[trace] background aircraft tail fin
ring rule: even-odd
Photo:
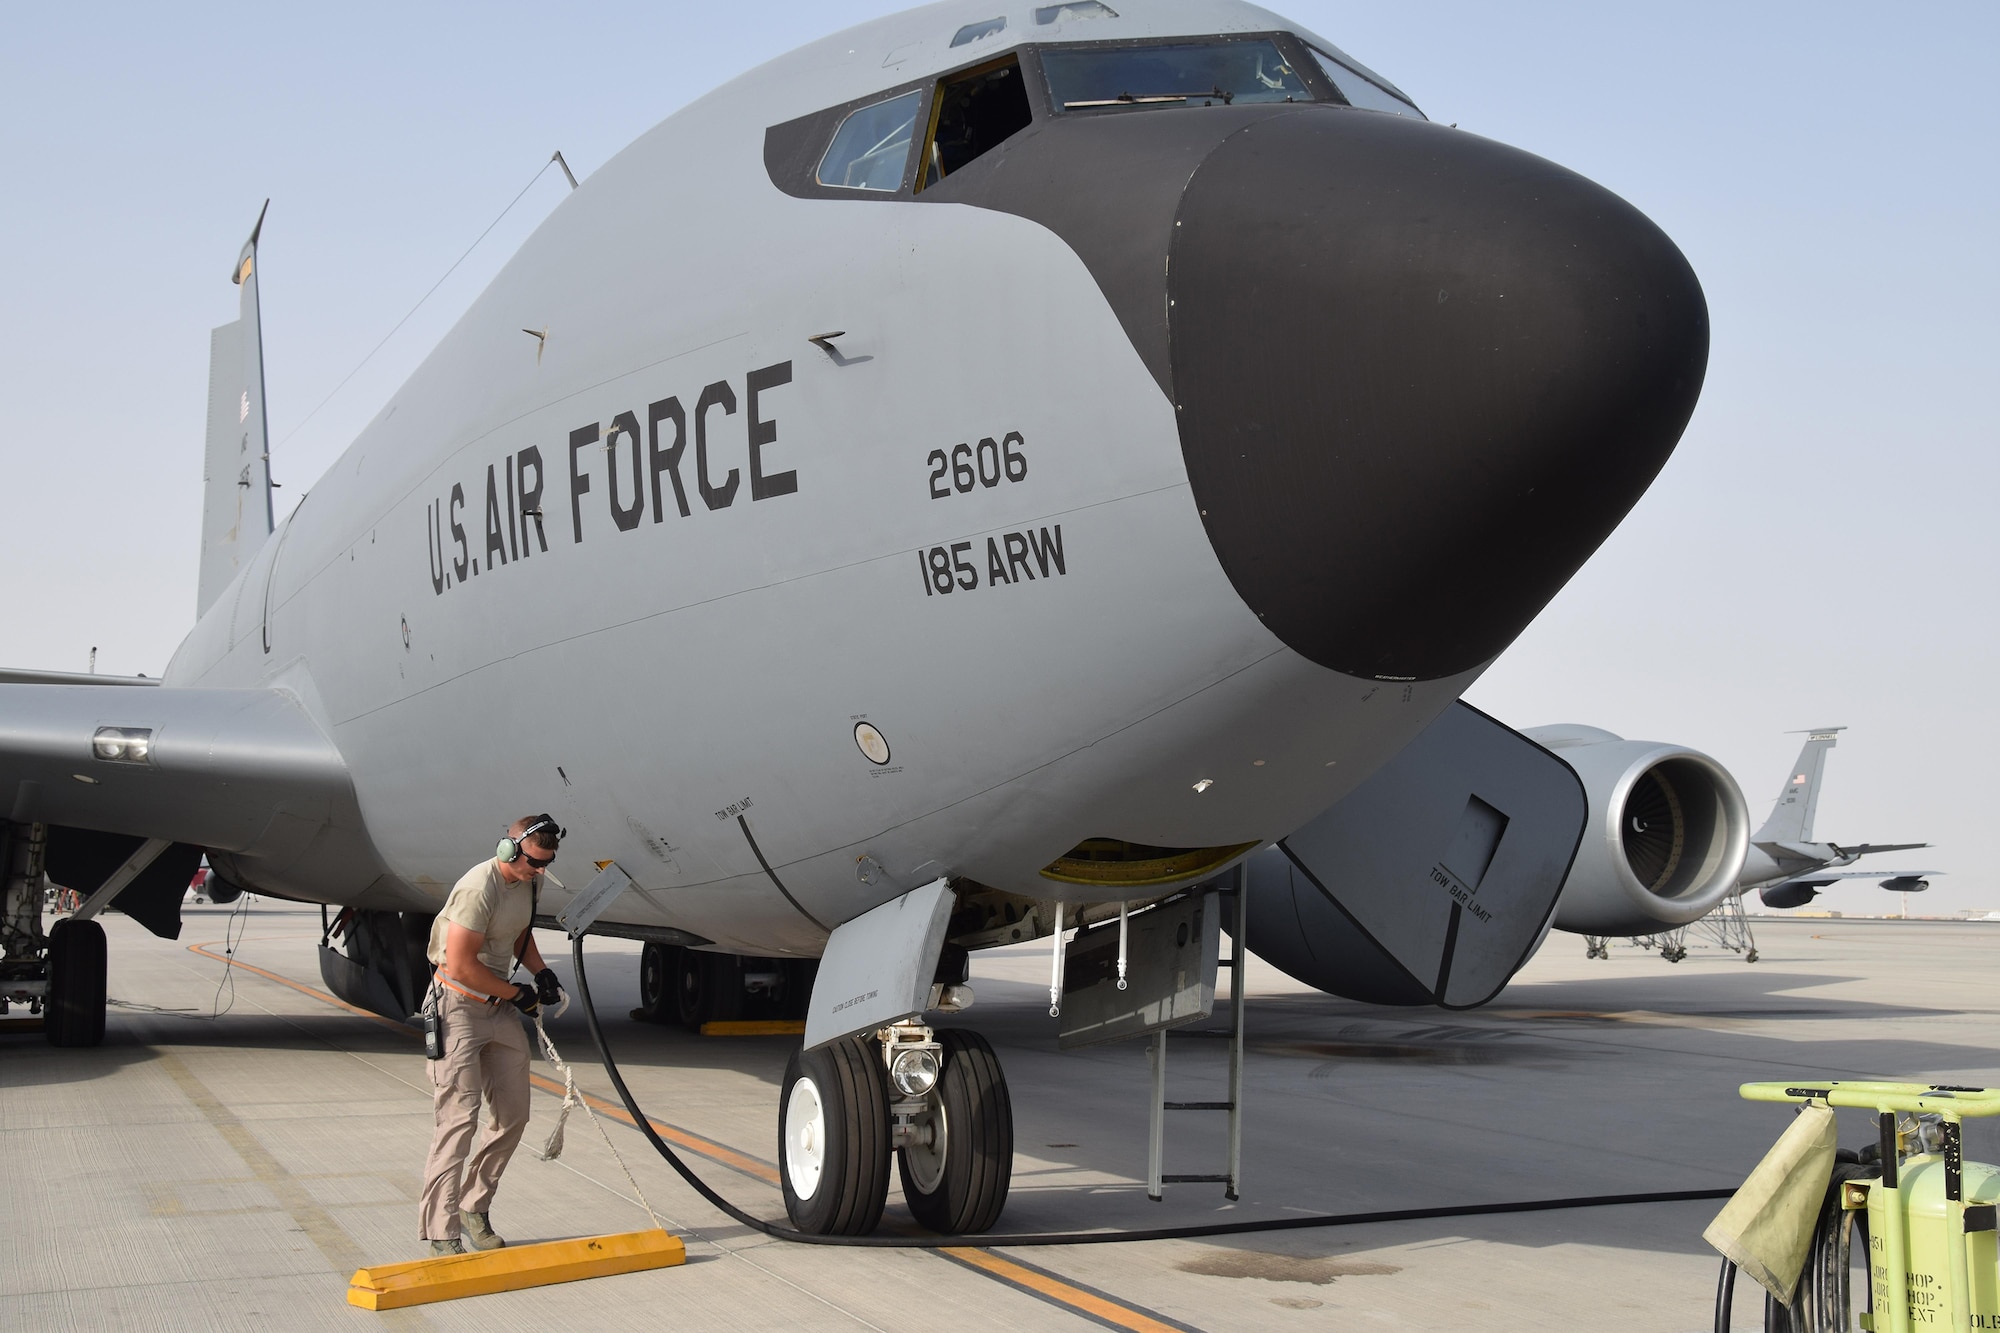
[[[1844,727],[1814,729],[1788,774],[1771,815],[1751,839],[1758,843],[1805,843],[1811,841],[1825,754],[1837,744],[1837,735]]]
[[[256,256],[267,201],[231,275],[241,290],[239,320],[212,330],[201,554],[199,569],[197,616],[204,614],[271,534],[273,523]]]

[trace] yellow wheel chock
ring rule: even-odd
[[[683,1240],[660,1229],[510,1246],[494,1250],[442,1256],[358,1269],[350,1281],[349,1304],[378,1311],[577,1280],[682,1265],[687,1257]]]

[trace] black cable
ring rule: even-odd
[[[1729,1333],[1733,1310],[1733,1288],[1738,1265],[1725,1256],[1719,1273],[1713,1327],[1714,1333]]]
[[[659,1135],[624,1081],[603,1034],[591,996],[583,958],[583,936],[572,937],[573,966],[586,1020],[606,1071],[634,1123],[684,1181],[713,1206],[745,1226],[774,1238],[809,1244],[879,1248],[931,1249],[967,1246],[1051,1246],[1193,1238],[1272,1231],[1561,1210],[1594,1207],[1726,1199],[1735,1192],[1733,1188],[1652,1192],[1293,1217],[1260,1221],[1233,1222],[1121,1231],[1000,1234],[918,1237],[886,1236],[840,1236],[811,1234],[759,1218],[730,1203],[698,1177]]]

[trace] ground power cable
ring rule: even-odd
[[[244,891],[239,896],[225,923],[224,964],[211,1004],[211,1013],[203,1015],[195,1008],[170,1008],[107,997],[107,1006],[130,1011],[205,1021],[215,1021],[232,1010],[236,996],[234,981],[235,954],[242,944],[254,895]],[[227,1002],[222,998],[227,988]]]
[[[1602,1207],[1728,1199],[1736,1188],[1664,1191],[1306,1216],[1115,1231],[999,1234],[983,1233],[947,1236],[841,1236],[812,1234],[762,1219],[733,1204],[708,1185],[661,1137],[625,1082],[603,1033],[589,988],[583,954],[583,936],[572,936],[573,968],[586,1020],[607,1074],[634,1123],[679,1176],[706,1201],[741,1224],[773,1238],[807,1244],[892,1249],[953,1249],[971,1245],[982,1247],[1041,1247],[1198,1238],[1263,1232]]]

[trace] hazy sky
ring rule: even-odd
[[[1537,152],[1619,191],[1674,237],[1702,279],[1714,328],[1707,387],[1678,453],[1623,527],[1468,697],[1515,726],[1572,720],[1706,750],[1734,771],[1761,821],[1807,726],[1847,724],[1820,808],[1821,838],[1938,843],[1882,866],[1949,871],[1911,910],[2000,907],[1986,859],[2000,738],[1996,539],[2000,164],[1991,122],[2000,7],[1765,4],[1301,3],[1281,8],[1396,80],[1436,119]],[[790,47],[897,6],[820,0],[811,4],[202,6],[15,4],[0,13],[0,448],[7,505],[0,557],[11,599],[0,664],[82,670],[94,644],[100,671],[157,674],[193,620],[209,330],[237,313],[228,271],[263,199],[273,199],[261,249],[269,411],[282,512],[327,466],[567,188],[551,171],[360,375],[313,417],[312,411],[559,147],[581,176],[696,95]],[[1872,884],[1834,889],[1821,905],[1857,912],[1896,904]]]

